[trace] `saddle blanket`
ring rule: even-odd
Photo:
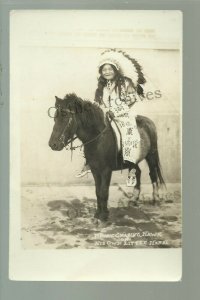
[[[124,139],[124,130],[121,129],[117,120],[111,120],[109,116],[109,120],[115,136],[116,137],[116,141],[118,152],[122,151],[124,160],[126,160],[130,161],[134,163],[138,163],[139,161],[141,149],[141,142],[140,137],[138,140],[138,137],[139,133],[137,128],[135,129],[135,133],[136,137],[134,151],[131,155],[135,157],[131,157],[131,160],[130,158],[124,155],[126,149],[123,149],[121,148],[126,146],[123,144],[130,142]],[[131,138],[133,140],[132,143],[130,143],[131,146],[129,147],[133,147],[134,137],[134,131],[133,134]]]

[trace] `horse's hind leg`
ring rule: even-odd
[[[140,191],[141,181],[141,171],[138,165],[134,165],[136,180],[136,184],[134,188],[133,195],[133,201],[135,202],[139,200]]]
[[[156,164],[156,158],[154,153],[150,153],[152,154],[148,154],[148,157],[147,155],[146,160],[148,164],[150,173],[149,173],[153,188],[153,202],[155,205],[155,202],[161,200],[159,199],[158,184],[158,178]]]

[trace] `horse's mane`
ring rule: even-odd
[[[70,109],[74,110],[78,115],[78,117],[84,127],[88,127],[97,126],[104,122],[104,117],[102,109],[100,108],[96,102],[92,102],[88,100],[80,98],[74,93],[70,93],[65,96],[63,100],[65,103],[66,107],[70,107]]]

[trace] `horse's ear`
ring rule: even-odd
[[[56,95],[55,97],[56,101],[58,98]]]

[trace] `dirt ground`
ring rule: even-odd
[[[28,249],[57,249],[80,248],[90,249],[103,248],[174,248],[181,247],[181,203],[180,184],[167,184],[167,191],[160,191],[160,202],[152,206],[152,188],[150,184],[142,185],[142,188],[139,204],[136,208],[128,197],[127,198],[117,185],[110,186],[109,207],[110,214],[108,222],[103,223],[93,218],[96,206],[95,191],[94,186],[69,186],[65,187],[61,186],[23,186],[21,192],[21,217],[22,224],[21,237],[23,248]],[[123,190],[130,194],[130,188],[122,186]]]

